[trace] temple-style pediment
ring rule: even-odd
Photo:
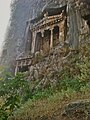
[[[41,14],[40,14],[35,18],[30,21],[32,24],[36,23],[45,17],[44,15],[47,14],[47,16],[52,16],[57,15],[63,13],[61,12],[66,10],[66,5],[65,5],[61,7],[60,6],[58,7],[53,7],[49,8],[47,7],[43,10]]]

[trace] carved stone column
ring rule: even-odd
[[[43,39],[44,35],[44,31],[45,30],[41,31],[42,37]]]
[[[50,43],[50,48],[54,47],[53,46],[53,29],[53,28],[49,30],[51,30],[51,34]]]
[[[42,37],[41,44],[41,50],[43,50],[43,46],[44,34],[44,30],[42,30],[41,33]]]
[[[18,61],[15,69],[15,77],[17,75],[18,71]]]
[[[36,35],[37,33],[35,32],[37,31],[33,32],[33,36],[32,43],[32,48],[31,53],[33,54],[35,51],[35,47]]]
[[[59,29],[59,41],[62,46],[64,43],[64,19],[61,24],[60,22]]]

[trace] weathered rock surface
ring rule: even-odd
[[[9,67],[13,69],[15,66],[15,59],[20,56],[23,56],[25,49],[26,36],[25,35],[27,25],[27,21],[34,18],[40,14],[40,12],[41,12],[43,8],[47,6],[48,2],[51,4],[56,4],[61,1],[63,0],[55,0],[57,1],[53,0],[13,0],[11,3],[11,15],[9,25],[7,29],[6,37],[4,43],[5,43],[3,47],[2,54],[0,62],[2,65],[11,66]]]
[[[79,101],[70,103],[67,105],[66,105],[62,114],[63,118],[65,119],[66,117],[66,120],[71,120],[69,119],[76,120],[90,120],[90,101],[86,100],[87,101]]]
[[[7,29],[6,39],[5,40],[4,44],[1,58],[2,58],[0,62],[3,65],[10,66],[12,68],[13,68],[12,66],[15,66],[15,61],[16,57],[21,56],[22,56],[25,49],[25,37],[26,25],[28,24],[26,24],[28,20],[33,18],[37,16],[37,15],[43,7],[45,5],[46,1],[44,0],[13,0],[11,4],[11,15],[9,25]],[[7,52],[4,52],[5,51]]]
[[[65,46],[62,47],[58,44],[55,48],[51,49],[48,54],[44,55],[46,54],[39,53],[37,57],[37,53],[34,59],[33,57],[33,65],[30,66],[28,74],[29,77],[27,78],[31,81],[36,80],[42,81],[39,83],[39,87],[41,83],[41,87],[42,85],[46,85],[48,81],[49,84],[49,82],[55,85],[56,82],[57,84],[58,78],[58,73],[59,73],[63,70],[62,66],[63,68],[63,64],[66,64],[64,63],[68,61],[65,59],[65,55],[66,56],[70,54],[69,52],[69,48],[68,50],[64,50],[66,49]]]

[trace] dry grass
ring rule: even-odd
[[[90,91],[86,91],[86,92],[79,93],[75,93],[70,96],[66,97],[68,96],[64,96],[62,97],[61,93],[57,93],[52,96],[49,97],[49,98],[41,100],[34,101],[30,101],[30,100],[24,105],[23,105],[21,109],[16,112],[14,117],[10,118],[10,120],[31,120],[29,119],[34,120],[44,120],[45,117],[51,120],[52,117],[56,119],[57,120],[63,120],[61,114],[65,105],[71,102],[74,102],[75,101],[87,99],[90,100]]]

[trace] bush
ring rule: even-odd
[[[86,82],[85,81],[81,81],[78,79],[71,79],[67,77],[67,78],[61,81],[60,82],[60,87],[61,91],[62,89],[66,91],[69,89],[67,88],[69,88],[75,91],[80,91],[80,90],[82,86],[86,86]]]
[[[25,78],[24,74],[18,73],[20,74],[18,74],[14,77],[9,74],[6,75],[2,78],[4,79],[0,81],[0,97],[4,98],[4,100],[1,106],[0,111],[1,116],[2,116],[0,120],[4,120],[5,117],[5,120],[7,120],[7,119],[9,115],[13,115],[14,110],[16,110],[19,106],[20,108],[20,105],[22,102],[28,100],[26,99],[30,97],[29,94],[29,87],[28,83],[25,79]]]

